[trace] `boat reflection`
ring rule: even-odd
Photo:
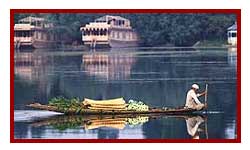
[[[124,54],[126,53],[119,53],[115,52],[117,53],[100,53],[84,54],[82,57],[82,70],[86,71],[86,73],[90,76],[92,76],[99,77],[106,80],[117,80],[126,79],[130,77],[131,71],[133,64],[135,64],[135,58],[134,54],[130,53]]]
[[[235,67],[235,69],[237,68],[235,66],[237,65],[237,48],[233,47],[229,47],[228,50],[228,64],[233,67]]]
[[[69,116],[61,115],[60,116],[56,116],[45,119],[38,120],[34,122],[31,124],[32,128],[37,128],[45,126],[50,126],[54,128],[55,129],[62,131],[69,129],[77,129],[81,128],[87,131],[88,130],[96,130],[94,129],[102,130],[119,131],[118,134],[123,130],[134,129],[132,128],[138,129],[138,127],[142,127],[143,125],[151,120],[160,119],[166,119],[166,121],[171,118],[176,118],[181,121],[181,120],[185,120],[186,122],[187,132],[193,140],[194,139],[198,139],[200,138],[200,134],[207,134],[206,121],[205,117],[200,115],[186,115],[188,116],[180,115],[168,115],[166,116],[158,115],[105,115],[101,116],[101,115],[74,116]],[[201,129],[201,126],[204,125],[205,123],[205,129]]]
[[[145,123],[149,120],[149,116],[138,116],[130,115],[132,116],[124,115],[96,115],[78,116],[74,116],[62,115],[64,116],[59,115],[61,116],[56,116],[36,121],[32,124],[33,127],[50,126],[52,126],[57,129],[62,130],[63,130],[81,127],[85,129],[85,130],[89,130],[101,128],[110,128],[122,130],[123,129],[128,125],[130,127],[135,127],[139,125],[141,125]]]

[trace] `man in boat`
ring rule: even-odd
[[[204,105],[206,104],[202,104],[199,100],[198,97],[202,96],[206,94],[206,91],[202,93],[198,93],[199,87],[197,84],[193,84],[191,88],[187,93],[186,100],[185,108],[193,109],[197,110],[201,110],[206,107],[208,107]]]

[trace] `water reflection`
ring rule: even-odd
[[[200,116],[195,116],[193,117],[187,117],[185,118],[187,127],[187,131],[190,136],[194,139],[198,139],[200,138],[199,135],[200,133],[199,132],[203,130],[200,127],[200,126],[204,121],[204,119]]]
[[[125,100],[133,99],[140,100],[153,107],[177,107],[185,104],[185,100],[186,92],[194,82],[200,84],[202,90],[207,82],[209,85],[208,105],[210,111],[218,111],[223,113],[208,117],[208,126],[209,138],[236,138],[236,119],[237,91],[236,93],[237,81],[236,75],[237,67],[237,55],[235,50],[230,50],[226,49],[222,50],[183,50],[179,51],[157,50],[152,49],[153,50],[127,51],[83,52],[52,52],[40,50],[36,50],[28,52],[15,52],[15,84],[14,88],[15,100],[15,110],[26,109],[25,105],[30,103],[37,102],[46,104],[50,98],[58,96],[63,96],[67,98],[74,97],[82,98],[87,97],[94,99],[108,99],[116,97],[124,97]],[[15,138],[55,138],[127,138],[188,138],[193,137],[188,134],[185,118],[180,119],[176,118],[158,118],[157,119],[149,118],[149,122],[133,127],[127,124],[119,126],[115,128],[104,126],[98,122],[92,122],[97,127],[91,126],[80,126],[62,131],[57,130],[50,125],[35,127],[26,122],[15,122]],[[90,131],[86,128],[93,128]],[[112,119],[111,123],[116,122]],[[203,126],[204,122],[199,125]],[[203,134],[200,138],[204,138]],[[132,133],[139,133],[135,135]]]
[[[94,76],[102,78],[106,80],[120,80],[130,78],[131,71],[132,67],[135,62],[135,58],[134,58],[133,54],[122,55],[115,53],[117,54],[109,54],[95,53],[93,54],[87,54],[82,56],[82,65],[81,69],[85,71],[86,71],[89,76]]]
[[[237,48],[233,47],[229,47],[231,48],[228,48],[228,64],[231,66],[235,66],[235,70],[236,69],[237,61]]]
[[[42,53],[37,53],[37,51],[31,51],[29,52],[16,52],[15,55],[15,75],[18,75],[22,80],[29,81],[35,81],[46,82],[48,79],[48,73],[52,71],[53,70],[52,66],[49,65],[51,60],[51,57],[47,57],[41,54],[44,54]]]
[[[148,122],[149,118],[149,116],[145,116],[123,115],[105,115],[101,116],[97,115],[81,116],[66,116],[62,115],[60,116],[56,116],[36,121],[37,122],[32,123],[32,126],[35,127],[47,126],[48,125],[55,127],[57,129],[61,130],[65,130],[69,128],[78,128],[79,126],[87,130],[92,130],[100,128],[107,128],[120,129],[120,130],[124,129],[126,125],[133,127],[144,124],[144,123]]]
[[[45,136],[49,138],[56,138],[59,134],[61,138],[65,138],[74,133],[83,138],[94,138],[105,139],[112,138],[110,139],[133,138],[139,139],[142,138],[147,138],[147,135],[143,131],[143,125],[153,121],[161,119],[165,122],[171,122],[172,119],[176,119],[179,125],[180,124],[186,125],[187,129],[183,133],[179,133],[180,138],[193,138],[197,139],[200,134],[205,134],[205,131],[201,132],[200,127],[204,121],[204,116],[196,115],[181,116],[177,115],[166,116],[156,115],[150,114],[152,115],[115,115],[111,116],[107,115],[101,116],[96,115],[84,116],[66,116],[62,115],[51,117],[45,118],[41,118],[31,122],[26,122],[28,126],[25,138],[41,138]],[[180,129],[178,127],[176,128],[174,123],[170,126],[166,127],[166,130],[171,131]],[[167,134],[161,135],[165,138],[173,138]],[[33,131],[40,131],[44,130],[45,128],[46,132],[42,133]],[[25,124],[20,122],[16,122],[16,124]],[[190,137],[186,136],[182,136],[188,133]],[[201,137],[205,138],[206,136]],[[185,122],[182,121],[185,120]]]

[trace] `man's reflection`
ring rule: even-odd
[[[204,131],[200,128],[199,127],[204,121],[204,119],[200,116],[193,116],[191,117],[185,117],[187,127],[187,131],[190,136],[192,136],[193,139],[199,139],[199,133],[202,131]]]

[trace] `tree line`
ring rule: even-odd
[[[236,22],[236,14],[193,13],[169,13],[154,13],[146,14],[148,13],[140,14],[134,13],[114,14],[110,14],[98,13],[94,14],[88,13],[47,13],[33,13],[29,14],[26,13],[22,14],[15,14],[14,19],[17,24],[18,20],[28,16],[42,17],[50,21],[55,24],[56,28],[56,32],[61,32],[66,33],[72,41],[76,41],[81,42],[81,36],[80,27],[88,23],[93,21],[97,18],[106,15],[118,15],[126,18],[130,20],[132,26],[138,34],[140,38],[141,45],[146,46],[189,46],[194,44],[198,41],[226,41],[227,35],[227,28]]]

